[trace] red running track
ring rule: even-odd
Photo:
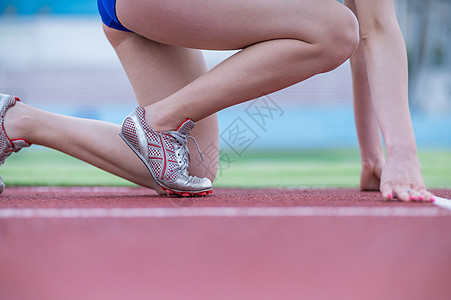
[[[378,193],[363,193],[350,189],[216,189],[214,196],[198,199],[170,199],[153,194],[142,188],[8,188],[0,198],[0,299],[24,300],[33,299],[230,299],[451,299],[451,212],[427,203],[382,202]],[[157,212],[202,211],[213,207],[213,212],[224,211],[233,206],[239,211],[250,209],[258,214],[251,216],[131,216],[127,217],[59,215],[51,217],[33,217],[24,213],[43,208],[58,212],[68,208],[72,211],[92,212],[99,208],[109,211],[113,208],[123,208],[125,212],[132,208],[143,208],[139,211]],[[318,211],[320,215],[272,216],[259,216],[255,207],[270,208],[278,207],[285,211]],[[355,211],[356,207],[365,209],[352,216],[327,215],[340,210]],[[374,212],[401,211],[400,215],[367,215]],[[443,198],[451,198],[451,190],[433,191]],[[11,207],[17,215],[6,215]]]

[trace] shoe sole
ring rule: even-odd
[[[139,153],[122,133],[119,133],[120,136],[123,140],[129,147],[138,157],[144,164],[149,171],[152,177],[159,186],[166,192],[170,195],[175,195],[181,197],[203,197],[213,193],[213,192],[212,188],[206,189],[207,190],[195,191],[182,191],[174,189],[172,189],[160,183],[156,178],[155,174],[154,174],[152,169],[148,163],[146,158],[145,158]]]

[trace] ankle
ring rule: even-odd
[[[154,105],[145,108],[145,117],[146,121],[151,128],[157,131],[162,132],[166,132],[176,130],[185,119],[179,121],[177,117],[172,115],[169,110],[160,110]]]

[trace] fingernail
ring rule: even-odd
[[[409,197],[409,200],[413,201],[414,199],[415,201],[415,196],[414,198],[411,194]]]
[[[424,197],[423,196],[419,196],[419,200],[422,201],[424,200]]]
[[[431,197],[430,200],[432,203],[435,202],[435,198],[433,197]]]
[[[391,200],[393,196],[390,192],[388,195],[387,193],[387,199]]]

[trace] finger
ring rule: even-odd
[[[393,200],[393,192],[392,188],[388,185],[386,184],[382,184],[380,188],[382,195],[383,199],[386,200]]]
[[[405,202],[410,201],[411,201],[409,191],[408,193],[408,189],[404,188],[396,188],[395,191],[396,197],[400,200]]]
[[[427,190],[424,188],[420,188],[418,191],[418,201],[423,202],[429,201],[429,198],[427,194]]]
[[[417,194],[418,196],[416,197],[417,201],[428,202],[432,202],[433,196],[433,194],[428,191],[427,191],[425,187],[421,187],[417,189],[418,193]]]
[[[408,190],[409,198],[410,201],[423,201],[424,197],[423,196],[419,191],[413,190]]]
[[[429,202],[434,202],[435,199],[433,194],[430,192],[426,191],[423,193],[424,199],[424,201]]]

